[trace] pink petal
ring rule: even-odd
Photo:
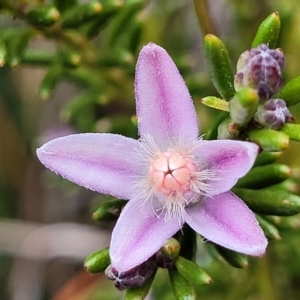
[[[195,205],[187,208],[186,211],[188,215],[186,221],[194,230],[210,241],[235,251],[249,255],[260,256],[264,254],[267,246],[267,241],[253,213],[237,196],[230,192],[215,195],[211,198],[206,197]]]
[[[110,134],[77,134],[55,139],[47,143],[37,150],[37,155],[40,160],[46,167],[65,178],[79,185],[98,192],[115,196],[119,198],[128,199],[130,194],[130,189],[136,179],[136,175],[140,175],[142,166],[137,161],[135,152],[139,147],[139,142],[135,140],[118,135]]]
[[[198,122],[194,106],[186,86],[173,61],[164,49],[152,43],[150,43],[142,49],[137,63],[136,72],[135,88],[137,112],[139,123],[139,133],[142,138],[146,134],[150,134],[159,146],[164,145],[169,139],[176,138],[180,138],[186,141],[191,141],[197,139],[198,135]]]
[[[222,193],[228,191],[236,184],[237,180],[247,174],[253,165],[258,153],[259,147],[255,144],[247,142],[227,140],[219,140],[209,141],[201,140],[196,143],[197,147],[194,152],[201,159],[208,169],[212,171],[215,179],[209,182],[211,188],[215,194]]]
[[[129,270],[145,261],[160,249],[167,240],[172,236],[181,228],[182,224],[178,219],[171,219],[165,220],[163,216],[156,215],[151,200],[145,202],[142,206],[134,200],[130,200],[125,207],[121,214],[113,231],[110,249],[110,255],[112,266],[116,268],[119,271],[125,271]]]

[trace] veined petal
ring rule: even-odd
[[[164,49],[152,43],[150,43],[142,49],[138,60],[136,70],[135,89],[137,113],[139,124],[139,133],[142,138],[149,133],[153,138],[155,143],[160,146],[166,144],[167,141],[173,138],[180,138],[184,141],[189,141],[196,140],[198,136],[198,124],[195,109],[186,86],[173,61]]]
[[[76,134],[55,139],[47,143],[37,150],[37,155],[40,160],[46,167],[65,178],[79,185],[98,192],[115,196],[119,198],[128,199],[130,194],[130,189],[136,179],[136,176],[141,174],[142,165],[137,160],[135,151],[139,146],[139,142],[133,139],[127,138],[120,135],[90,133],[88,134]]]
[[[194,152],[205,164],[214,176],[213,180],[208,182],[211,190],[216,194],[225,192],[231,189],[236,184],[237,180],[247,174],[253,165],[258,153],[259,149],[257,145],[249,142],[226,140],[219,140],[209,141],[201,140],[196,143],[197,146]]]
[[[187,214],[186,221],[194,230],[210,241],[235,251],[249,255],[260,256],[264,254],[267,246],[267,241],[253,213],[237,196],[230,192],[226,192],[212,197],[211,198],[207,197],[193,206],[188,207],[186,210]]]
[[[141,205],[134,200],[130,200],[125,207],[120,216],[113,231],[110,248],[111,265],[119,271],[125,271],[129,270],[145,261],[160,249],[166,241],[178,231],[183,224],[176,218],[165,220],[163,214],[160,216],[156,215],[153,205],[151,200],[146,201]]]

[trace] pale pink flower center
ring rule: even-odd
[[[164,193],[165,195],[169,195],[173,193],[183,193],[190,188],[190,184],[192,173],[195,172],[195,167],[191,159],[180,154],[176,152],[167,151],[167,152],[162,153],[151,163],[150,168],[149,175],[152,182],[157,191]]]

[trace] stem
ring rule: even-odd
[[[263,257],[264,258],[259,259],[257,264],[258,282],[259,287],[261,296],[262,299],[275,300],[276,300],[276,298],[274,290],[274,286],[273,286],[271,281],[269,272],[267,256]]]
[[[212,34],[217,35],[215,26],[211,18],[208,5],[207,0],[193,0],[195,9],[200,27],[202,31],[203,35],[210,34],[208,33]]]

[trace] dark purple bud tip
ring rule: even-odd
[[[283,86],[282,70],[284,66],[284,56],[281,49],[269,49],[267,45],[262,44],[256,48],[246,51],[239,58],[237,66],[237,72],[235,76],[235,87],[237,91],[244,87],[250,87],[256,90],[261,100],[264,101],[269,99]]]
[[[157,266],[162,268],[171,269],[174,265],[174,259],[171,258],[165,255],[162,251],[158,251],[155,256],[156,260]]]
[[[277,130],[281,128],[286,122],[290,122],[295,119],[294,118],[291,114],[286,105],[285,101],[281,99],[271,99],[266,102],[258,107],[257,111],[254,116],[255,121],[268,128]]]
[[[120,290],[122,290],[133,287],[139,287],[143,286],[146,282],[153,274],[157,270],[157,266],[155,256],[153,256],[140,265],[130,270],[124,272],[120,272],[110,265],[109,265],[105,271],[105,275],[106,275],[108,279],[114,281],[114,285]]]

